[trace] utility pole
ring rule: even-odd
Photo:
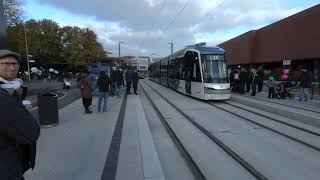
[[[171,56],[173,53],[173,43],[167,43],[171,45]]]
[[[120,45],[125,42],[119,42],[118,45],[119,59],[121,56],[120,52],[121,54],[121,51]]]
[[[6,18],[4,14],[4,9],[3,0],[0,0],[0,49],[6,49],[7,47],[7,40],[6,33],[7,29],[6,24]]]
[[[31,80],[31,74],[30,69],[29,56],[28,45],[27,36],[26,32],[25,23],[23,23],[24,33],[25,41],[26,55],[27,62],[28,72],[28,78],[30,82]]]
[[[119,54],[118,55],[120,61],[121,53],[121,48],[120,47],[121,43],[125,43],[123,42],[119,42],[118,45],[118,52]],[[115,67],[115,64],[114,65]]]

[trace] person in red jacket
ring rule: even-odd
[[[16,78],[19,69],[20,55],[11,51],[5,50],[0,50],[0,124],[0,180],[24,180],[23,175],[29,168],[34,168],[35,164],[36,149],[35,145],[40,133],[40,128],[38,123],[23,104],[21,99],[22,91],[21,86],[22,80]]]

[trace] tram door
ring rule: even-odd
[[[193,69],[193,63],[192,52],[188,51],[185,56],[184,60],[185,66],[185,89],[186,93],[191,95],[191,84]]]

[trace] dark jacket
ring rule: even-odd
[[[121,85],[123,81],[123,76],[121,72],[119,71],[121,70],[116,70],[113,72],[112,81],[118,85]]]
[[[132,76],[132,80],[134,84],[137,84],[139,80],[139,76],[137,72],[134,72]]]
[[[40,128],[38,123],[25,107],[22,105],[22,101],[12,96],[4,89],[0,88],[0,155],[0,174],[1,180],[13,180],[20,179],[25,171],[34,166],[35,152],[35,145],[40,133]]]
[[[99,88],[99,92],[108,92],[109,90],[110,80],[108,76],[104,75],[105,76],[100,76],[98,79],[97,84]]]
[[[133,76],[133,71],[129,70],[127,71],[126,72],[126,81],[131,82],[133,79],[132,80]]]
[[[304,71],[306,72],[302,72],[302,74],[301,74],[299,79],[300,81],[300,87],[305,88],[311,88],[312,86],[312,72],[310,71]]]
[[[245,83],[247,80],[248,76],[246,71],[241,71],[239,75],[240,84],[241,83]]]

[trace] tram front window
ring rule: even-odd
[[[226,64],[225,60],[224,55],[201,55],[202,66],[203,72],[204,83],[227,83],[227,71]]]

